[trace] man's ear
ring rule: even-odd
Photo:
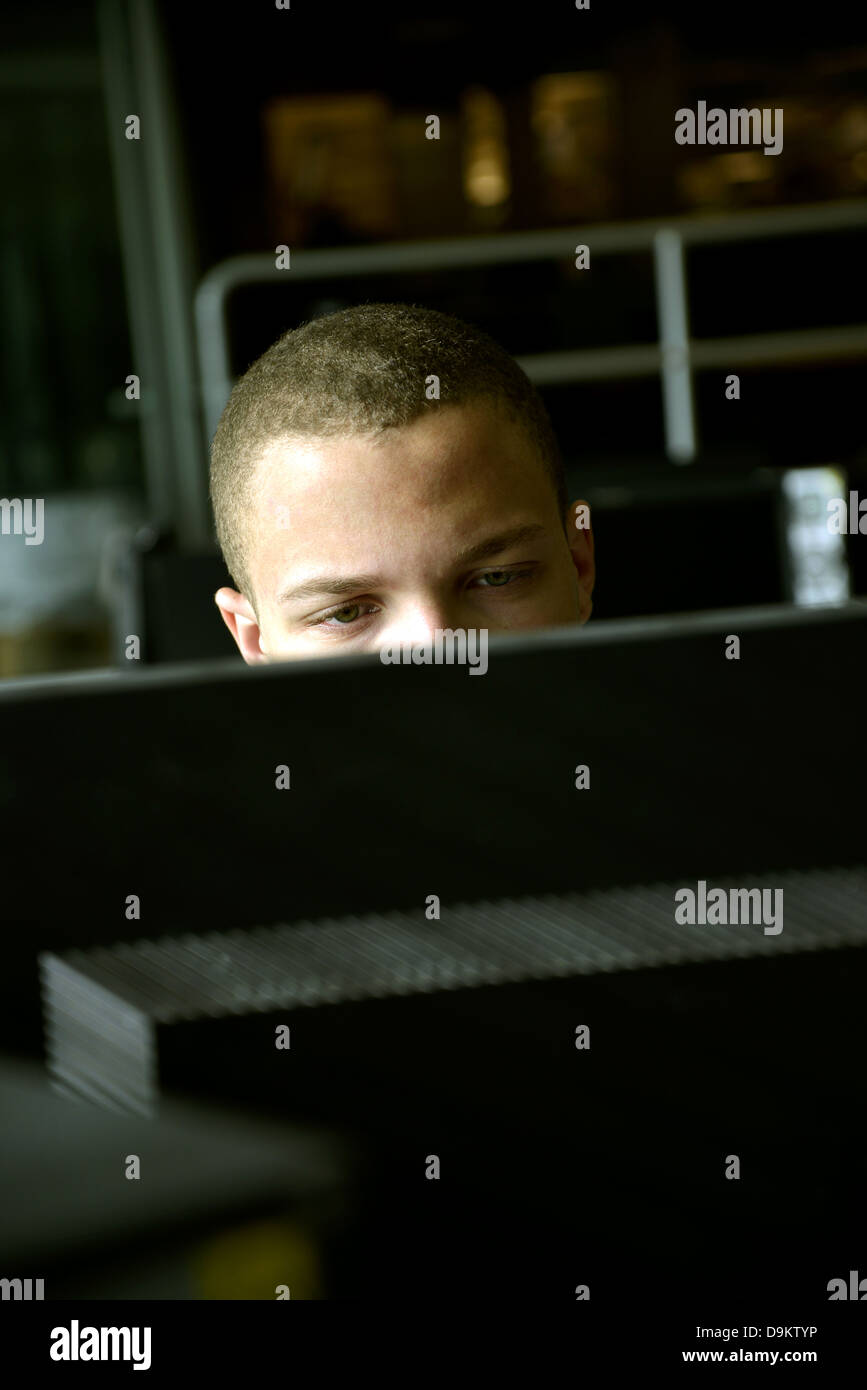
[[[595,547],[589,504],[581,499],[570,505],[566,517],[567,539],[578,579],[580,619],[583,624],[592,614],[592,596],[596,578]]]
[[[251,606],[241,593],[225,586],[216,592],[214,598],[224,620],[232,635],[245,662],[251,665],[268,661],[268,656],[262,648],[260,630],[256,616]]]

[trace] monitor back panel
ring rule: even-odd
[[[423,906],[429,893],[446,903],[660,881],[757,875],[787,868],[851,864],[864,858],[857,800],[864,783],[863,686],[867,605],[826,610],[749,610],[670,622],[618,623],[490,643],[485,675],[457,665],[387,665],[373,657],[248,669],[236,662],[67,681],[11,682],[1,690],[0,812],[4,845],[4,954],[10,998],[3,1028],[20,1044],[38,1037],[37,952],[138,938]],[[740,659],[727,659],[732,636],[740,638]],[[590,785],[578,789],[579,767],[588,768]]]

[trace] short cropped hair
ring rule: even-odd
[[[218,543],[233,581],[256,609],[247,558],[254,533],[253,486],[257,464],[270,441],[289,436],[328,436],[374,433],[407,426],[430,410],[487,400],[498,403],[534,447],[547,467],[556,493],[561,517],[565,516],[567,493],[562,457],[549,416],[539,393],[512,357],[486,332],[451,315],[417,305],[372,302],[319,317],[283,334],[239,379],[222,414],[211,446],[210,491]],[[432,374],[439,378],[439,399],[428,400],[425,383]]]

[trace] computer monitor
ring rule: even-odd
[[[161,1086],[284,1113],[356,1134],[367,1175],[345,1253],[346,1287],[379,1296],[490,1292],[498,1278],[517,1279],[523,1296],[570,1297],[584,1281],[620,1306],[634,1288],[676,1298],[694,1275],[695,1287],[802,1293],[813,1309],[827,1282],[856,1258],[857,1114],[850,1102],[862,1067],[865,948],[823,949],[824,907],[815,883],[830,885],[827,945],[837,947],[864,899],[851,887],[864,854],[857,802],[865,777],[862,698],[866,604],[822,609],[747,610],[490,640],[485,674],[460,665],[384,664],[376,655],[247,670],[237,664],[10,684],[0,694],[4,719],[3,786],[8,875],[6,972],[16,991],[5,1016],[22,1030],[36,1006],[36,955],[79,948],[85,971],[97,945],[126,940],[133,971],[140,940],[311,921],[326,935],[351,918],[403,909],[438,934],[424,907],[436,895],[446,936],[450,906],[566,894],[638,894],[618,928],[637,946],[630,961],[611,959],[572,977],[465,982],[418,994],[240,1010],[155,1027]],[[643,953],[641,905],[659,884],[775,881],[790,885],[811,933],[805,949],[781,955],[667,965]],[[274,1020],[291,1025],[294,1051],[274,1050]],[[770,1252],[760,1266],[743,1254],[755,1238]],[[443,1161],[443,1182],[425,1180],[430,1155]],[[744,1167],[742,1184],[725,1176],[732,1156]],[[591,1046],[578,1051],[575,1030],[587,1024]]]
[[[864,849],[855,803],[864,784],[863,685],[867,603],[815,608],[778,607],[604,624],[490,639],[486,672],[455,664],[384,664],[376,654],[248,667],[236,661],[8,682],[0,688],[0,815],[3,827],[7,1045],[29,1051],[38,1035],[37,953],[179,932],[201,932],[417,906],[431,894],[452,902],[739,874],[858,862]]]

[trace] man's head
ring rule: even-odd
[[[532,384],[510,356],[483,331],[435,310],[399,304],[367,304],[314,320],[280,338],[239,380],[222,415],[212,446],[211,489],[218,539],[237,590],[222,588],[215,598],[245,660],[251,663],[425,641],[438,629],[483,628],[496,632],[586,621],[591,612],[594,575],[592,531],[574,523],[582,503],[567,505],[562,460],[545,407]]]

